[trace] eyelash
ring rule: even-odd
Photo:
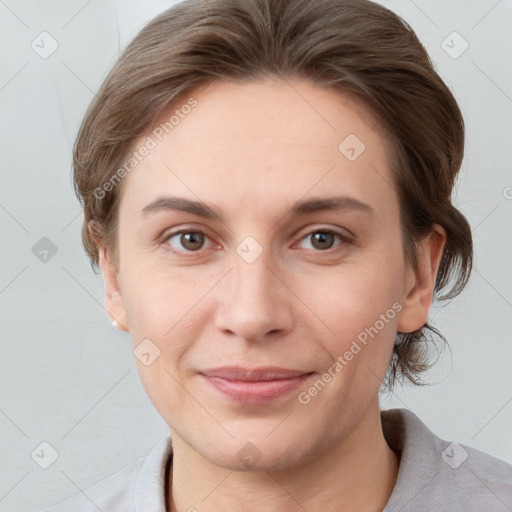
[[[351,239],[344,233],[332,228],[321,229],[321,228],[310,231],[300,238],[299,242],[317,233],[331,234],[337,236],[340,241],[340,243],[328,249],[323,250],[317,249],[306,249],[318,253],[330,254],[342,245],[351,243]],[[165,244],[169,246],[169,241],[176,236],[186,233],[202,234],[204,237],[212,242],[210,238],[206,232],[200,228],[196,229],[192,229],[182,229],[178,231],[167,234],[162,241]],[[179,254],[191,254],[183,257],[192,257],[205,249],[203,248],[199,249],[196,251],[191,251],[184,249],[181,251],[168,247],[173,252]]]

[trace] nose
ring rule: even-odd
[[[215,321],[216,328],[227,334],[233,335],[246,341],[257,342],[281,336],[291,331],[293,324],[293,293],[287,288],[285,276],[281,275],[279,271],[271,267],[264,253],[255,261],[249,264],[236,254],[234,258],[234,267],[228,274],[221,290]]]

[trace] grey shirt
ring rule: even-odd
[[[403,409],[381,411],[384,436],[390,447],[400,458],[399,474],[391,496],[383,512],[512,512],[512,465],[467,446],[445,441],[436,436],[410,411]],[[117,473],[53,507],[47,512],[158,512],[165,512],[165,482],[172,458],[172,439],[168,436],[160,441],[147,456]]]

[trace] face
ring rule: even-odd
[[[256,468],[285,468],[305,462],[343,441],[360,422],[375,401],[390,358],[397,330],[408,331],[423,326],[430,303],[431,287],[421,291],[417,271],[409,268],[403,258],[398,197],[389,164],[389,149],[369,111],[357,99],[302,81],[269,81],[239,84],[217,82],[193,93],[196,103],[169,132],[147,131],[136,146],[142,146],[150,135],[157,143],[123,180],[118,233],[118,279],[105,252],[101,261],[107,283],[107,304],[110,314],[131,332],[142,382],[152,402],[169,425],[173,439],[180,439],[204,459],[227,468],[243,468],[249,452]],[[263,373],[257,382],[239,381],[254,374],[227,374],[215,370],[223,367],[248,369],[275,368],[295,370],[299,376]],[[168,120],[178,105],[151,129]]]

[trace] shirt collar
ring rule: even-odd
[[[172,441],[170,435],[160,440],[147,456],[137,479],[135,489],[135,508],[136,512],[166,512],[165,501],[167,474],[172,461]]]
[[[440,441],[424,424],[417,416],[410,411],[405,409],[381,410],[382,430],[389,447],[399,456],[399,469],[396,482],[393,491],[383,512],[394,510],[400,510],[410,502],[437,476],[440,471],[439,461],[434,459],[439,450],[436,441]]]

